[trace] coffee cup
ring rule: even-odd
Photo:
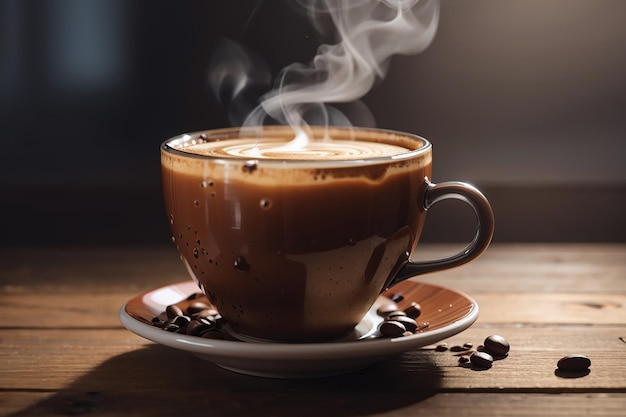
[[[311,127],[296,134],[289,126],[266,126],[248,129],[228,128],[181,135],[165,141],[161,148],[164,199],[173,240],[192,278],[215,306],[233,331],[250,338],[281,342],[313,342],[333,340],[346,335],[360,322],[382,291],[410,277],[458,266],[476,258],[489,246],[494,230],[493,212],[488,201],[478,189],[463,182],[432,183],[432,145],[425,139],[411,134],[368,128]],[[477,230],[474,238],[463,250],[441,259],[418,261],[412,260],[429,209],[443,199],[458,199],[469,205],[477,217]]]

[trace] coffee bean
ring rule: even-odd
[[[471,349],[473,347],[473,343],[469,342],[465,342],[467,343],[464,343],[462,347],[467,350]]]
[[[164,328],[164,327],[166,324],[166,322],[159,320],[154,321],[153,319],[152,324],[154,326],[160,328]]]
[[[218,314],[218,310],[213,308],[208,308],[210,309],[205,309],[195,313],[191,314],[192,319],[203,318],[213,318]]]
[[[406,313],[405,312],[400,310],[395,310],[397,311],[389,312],[391,313],[387,314],[386,319],[389,320],[393,319],[397,317],[407,317]]]
[[[203,332],[209,330],[214,329],[214,327],[211,323],[204,319],[197,319],[189,322],[185,329],[186,334],[196,336],[200,335]]]
[[[562,358],[557,362],[557,366],[559,370],[566,372],[579,372],[587,370],[590,366],[591,362],[589,358],[583,355],[569,355]]]
[[[448,350],[448,346],[447,343],[442,343],[438,345],[437,345],[435,349],[435,350],[439,352],[443,352]]]
[[[395,321],[391,320],[389,321],[385,321],[380,324],[379,330],[383,336],[392,338],[402,336],[407,330],[402,323]]]
[[[421,305],[415,302],[412,302],[410,306],[403,311],[407,314],[406,315],[414,319],[418,318],[421,314]]]
[[[177,305],[168,305],[165,311],[167,315],[168,319],[172,319],[178,316],[183,316],[184,314],[183,310]]]
[[[170,319],[170,321],[169,322],[177,325],[180,327],[186,326],[191,320],[189,316],[184,315],[180,315]]]
[[[396,311],[398,311],[398,307],[399,308],[397,304],[393,302],[391,302],[380,306],[377,310],[377,314],[382,317],[386,317],[389,313]]]
[[[470,358],[467,356],[460,356],[458,360],[460,364],[461,362],[462,364],[470,362]]]
[[[415,332],[416,331],[418,326],[417,322],[413,319],[407,316],[403,316],[399,315],[401,316],[394,316],[390,318],[388,315],[388,320],[395,321],[399,322],[403,324],[407,331],[411,332]]]
[[[470,362],[475,366],[482,369],[487,369],[491,367],[493,363],[493,357],[485,352],[474,352],[470,357]]]
[[[210,309],[212,307],[207,304],[203,302],[195,301],[188,305],[186,309],[187,314],[191,315],[197,313],[201,311]]]
[[[165,323],[163,327],[162,326],[163,330],[165,330],[171,332],[175,332],[179,330],[180,328],[179,326],[173,323]]]
[[[485,340],[483,344],[486,351],[491,354],[495,356],[500,357],[506,356],[510,349],[509,343],[502,336],[496,335],[489,335]]]

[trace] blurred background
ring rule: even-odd
[[[234,40],[263,59],[274,76],[289,63],[310,61],[322,40],[291,0],[167,1],[82,0],[35,1],[0,0],[0,246],[59,244],[171,244],[161,196],[159,146],[162,141],[179,133],[229,126],[227,111],[218,104],[206,81],[213,49],[221,38]],[[432,45],[420,55],[393,58],[388,75],[363,99],[380,127],[418,133],[434,143],[434,181],[465,180],[481,188],[492,203],[496,216],[496,242],[626,242],[626,1],[617,0],[442,0],[438,32]],[[435,242],[465,241],[473,236],[472,213],[457,202],[443,202],[431,211],[422,241]]]

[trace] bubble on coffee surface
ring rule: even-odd
[[[260,207],[265,210],[266,210],[270,209],[272,204],[270,199],[261,199],[259,203]]]

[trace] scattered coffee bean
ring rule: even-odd
[[[397,311],[390,312],[386,317],[387,320],[394,319],[397,317],[407,317],[406,313],[404,311],[396,310]]]
[[[380,306],[377,310],[377,314],[382,317],[386,317],[389,313],[396,311],[398,311],[398,307],[399,308],[397,304],[393,302],[391,302]]]
[[[170,320],[170,322],[175,324],[179,326],[180,327],[186,326],[191,320],[190,317],[189,317],[185,315],[179,315],[181,316],[176,316],[176,317]]]
[[[175,305],[171,305],[167,306],[165,311],[167,315],[168,319],[172,319],[177,316],[181,316],[185,314],[184,313],[182,309],[178,306],[174,304]]]
[[[483,344],[485,351],[494,356],[498,357],[502,357],[507,355],[510,349],[509,343],[502,336],[496,335],[489,335],[485,340]]]
[[[402,336],[407,330],[402,323],[395,321],[391,320],[389,321],[385,321],[380,324],[379,329],[380,332],[383,336],[392,338]]]
[[[214,325],[205,319],[196,319],[189,322],[185,330],[186,334],[196,336],[200,335],[203,332],[209,330],[214,329]]]
[[[440,352],[447,351],[448,349],[448,347],[447,343],[442,343],[438,345],[437,345],[435,349],[436,351]]]
[[[202,336],[202,332],[211,331],[217,333],[206,336],[214,339],[223,338],[223,335],[220,329],[222,324],[222,318],[218,311],[208,300],[202,293],[193,293],[186,299],[172,305],[168,305],[164,311],[152,319],[152,324],[157,327],[167,331],[196,336]]]
[[[179,326],[173,323],[165,323],[162,328],[164,330],[171,332],[177,332],[180,328]]]
[[[468,350],[472,348],[473,347],[473,343],[469,342],[467,342],[463,344],[462,347],[463,348],[466,350]]]
[[[470,357],[470,362],[475,366],[482,369],[487,369],[491,367],[493,363],[493,357],[485,352],[474,352]]]
[[[409,317],[415,319],[419,317],[421,313],[421,305],[415,302],[412,302],[411,305],[404,310],[405,314]]]
[[[417,322],[413,319],[407,316],[395,316],[391,318],[388,317],[388,321],[395,321],[403,324],[406,330],[412,333],[416,331],[418,326]]]
[[[590,359],[583,355],[569,355],[562,358],[557,362],[557,366],[559,370],[566,372],[581,372],[586,370],[590,367],[591,363]]]
[[[462,364],[470,362],[470,358],[467,356],[460,356],[458,360],[460,364],[461,363]]]
[[[225,339],[221,329],[224,320],[215,307],[211,304],[203,293],[198,292],[191,294],[185,299],[177,303],[168,305],[163,312],[151,319],[152,325],[167,331],[214,339]],[[414,302],[404,310],[400,310],[396,303],[404,299],[403,295],[393,295],[392,301],[377,308],[377,314],[386,320],[379,325],[379,330],[382,336],[392,338],[403,336],[410,336],[429,327],[429,322],[418,323],[415,319],[421,314],[421,308],[419,304]]]
[[[158,320],[153,320],[152,323],[153,326],[160,328],[164,328],[164,327],[166,324],[167,323],[163,321],[158,319],[158,317],[154,317]]]
[[[214,308],[209,308],[197,312],[192,314],[191,313],[192,318],[210,318],[219,314],[218,310]]]
[[[196,302],[191,303],[187,308],[187,314],[194,314],[204,310],[209,310],[210,306],[205,303],[196,301]]]

